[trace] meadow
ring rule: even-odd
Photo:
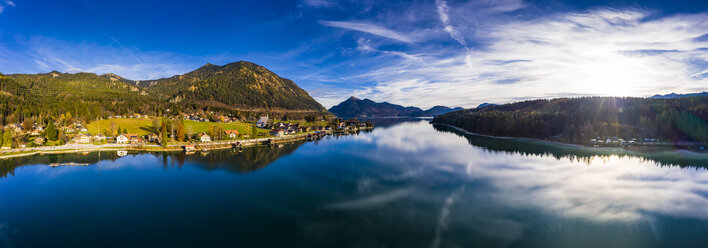
[[[87,128],[90,134],[104,133],[105,130],[110,129],[112,125],[122,130],[126,129],[128,133],[142,135],[153,133],[152,118],[119,119],[114,118],[112,119],[106,119],[95,121],[87,125]],[[237,130],[241,134],[246,134],[250,135],[252,132],[252,124],[240,122],[223,123],[213,122],[202,122],[190,120],[184,120],[185,129],[187,133],[196,133],[209,131],[208,130],[210,126],[220,126],[225,130]],[[258,128],[258,133],[267,133],[269,130]]]

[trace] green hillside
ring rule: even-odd
[[[475,133],[499,136],[543,138],[549,138],[581,144],[591,138],[601,137],[638,138],[656,138],[667,141],[693,141],[708,143],[708,97],[697,96],[671,99],[626,98],[608,97],[563,98],[548,100],[535,100],[495,106],[490,106],[453,112],[435,117],[432,122],[453,125]]]

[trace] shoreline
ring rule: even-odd
[[[468,131],[456,126],[447,124],[439,123],[432,123],[430,124],[436,125],[440,125],[450,127],[465,134],[496,139],[529,141],[545,143],[550,145],[561,146],[585,149],[596,149],[613,150],[611,149],[621,150],[625,152],[636,152],[634,149],[628,149],[632,147],[637,148],[666,148],[677,151],[682,151],[695,153],[700,154],[708,154],[705,150],[688,149],[684,147],[680,147],[667,145],[648,145],[618,146],[598,146],[598,147],[567,143],[556,141],[543,140],[537,138],[519,137],[497,136],[481,134]]]
[[[240,143],[242,147],[266,146],[265,142],[272,140],[274,144],[284,143],[296,141],[306,140],[308,135],[314,134],[311,132],[288,136],[263,138],[243,140],[235,140],[216,142],[200,143],[171,144],[164,147],[157,145],[133,145],[127,144],[124,146],[119,146],[115,144],[110,144],[98,145],[98,147],[78,147],[74,148],[67,146],[55,147],[58,149],[49,149],[45,150],[41,147],[31,148],[27,151],[7,152],[13,154],[0,154],[0,160],[5,159],[30,156],[49,154],[60,154],[105,151],[137,151],[154,152],[177,151],[184,151],[183,145],[195,145],[195,149],[205,151],[227,149],[233,148],[236,143]]]
[[[579,148],[596,148],[593,147],[581,145],[569,143],[566,143],[555,141],[544,140],[535,138],[521,137],[497,136],[482,134],[471,132],[463,129],[459,127],[447,124],[439,123],[430,123],[434,125],[438,125],[447,126],[466,134],[483,137],[499,139],[514,140],[523,140],[528,141],[543,142],[558,145],[574,147]],[[609,148],[622,148],[620,147],[606,147]]]

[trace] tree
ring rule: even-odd
[[[107,136],[113,136],[113,137],[117,136],[119,131],[117,130],[120,130],[116,128],[116,125],[114,121],[111,121],[110,131],[110,135]]]
[[[178,141],[183,141],[185,136],[185,130],[182,118],[175,123],[176,125],[176,137]]]
[[[161,119],[159,118],[154,118],[152,122],[154,132],[157,134],[161,133],[160,132],[161,126]]]
[[[6,129],[3,134],[2,143],[2,147],[12,147],[12,145],[13,131],[9,129]]]
[[[224,130],[221,126],[217,125],[212,125],[207,132],[207,134],[211,136],[213,140],[222,140],[224,135]]]
[[[168,139],[167,134],[166,132],[162,132],[160,143],[162,147],[167,147],[169,138]]]
[[[126,134],[128,133],[127,130],[128,129],[123,129],[123,132],[121,133]]]
[[[32,120],[30,118],[26,118],[23,123],[22,126],[23,124],[23,129],[26,131],[31,130],[33,128],[33,124],[34,124]]]
[[[59,133],[55,125],[54,126],[54,121],[50,120],[48,125],[45,131],[45,136],[48,140],[52,141],[56,141],[58,139],[58,135]]]
[[[65,115],[66,123],[68,124],[72,122],[72,117],[71,113],[67,111]]]

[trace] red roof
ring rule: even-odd
[[[234,133],[235,134],[239,134],[238,130],[225,130],[225,133],[228,134]]]

